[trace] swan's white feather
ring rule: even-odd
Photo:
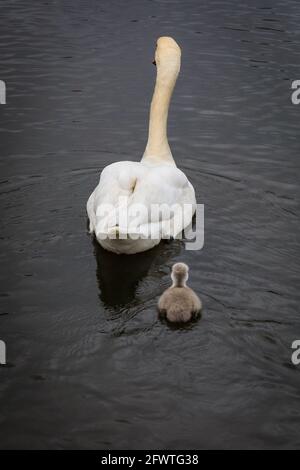
[[[191,212],[184,213],[184,217],[178,217],[181,208],[188,204],[193,206],[192,214],[194,212],[196,203],[194,190],[184,173],[175,166],[170,164],[150,165],[140,162],[123,161],[111,164],[102,171],[99,183],[90,197],[87,204],[87,210],[90,222],[90,231],[95,233],[98,241],[104,248],[115,252],[136,253],[153,247],[163,238],[177,236],[191,221]],[[116,223],[125,210],[129,211],[131,206],[141,204],[147,209],[142,214],[138,213],[136,219],[130,223],[130,235],[139,239],[108,239],[116,229]],[[169,214],[160,213],[156,214],[151,211],[153,204],[172,206],[177,204],[170,220]],[[106,204],[112,205],[113,209],[109,214],[102,213]],[[122,233],[122,223],[118,228],[118,233]],[[150,229],[152,234],[157,234],[149,240]]]

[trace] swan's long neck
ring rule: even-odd
[[[143,157],[143,161],[157,163],[165,162],[168,163],[175,164],[169,145],[167,135],[167,127],[168,113],[170,102],[175,85],[180,65],[172,63],[165,67],[161,66],[157,68],[157,75],[155,88],[151,104],[150,115],[148,139],[147,145]]]

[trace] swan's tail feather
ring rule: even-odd
[[[120,240],[124,240],[128,239],[133,240],[143,239],[147,239],[150,237],[148,236],[137,228],[133,229],[122,227],[115,225],[116,226],[111,226],[104,229],[100,229],[96,230],[96,234],[97,238],[102,239],[106,239],[108,238],[113,240],[115,239]]]

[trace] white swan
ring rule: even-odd
[[[157,42],[154,64],[157,68],[157,74],[156,83],[151,105],[148,140],[141,162],[124,161],[111,164],[102,171],[99,183],[91,195],[87,203],[87,210],[90,226],[90,232],[95,234],[97,240],[103,248],[116,253],[132,254],[148,250],[158,244],[162,238],[176,237],[191,221],[195,208],[196,201],[193,187],[183,172],[176,167],[167,139],[167,123],[169,104],[180,68],[181,51],[176,41],[169,37],[160,37]],[[164,209],[159,214],[152,210],[154,205],[164,205]],[[173,206],[171,213],[168,209]]]

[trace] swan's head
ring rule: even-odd
[[[173,38],[169,37],[160,37],[157,41],[155,54],[155,58],[153,62],[157,67],[158,71],[168,71],[172,73],[177,75],[180,69],[181,55],[181,49]]]
[[[184,263],[177,263],[173,265],[172,270],[171,277],[173,282],[173,286],[179,287],[183,287],[185,286],[188,279],[188,275],[189,267]]]

